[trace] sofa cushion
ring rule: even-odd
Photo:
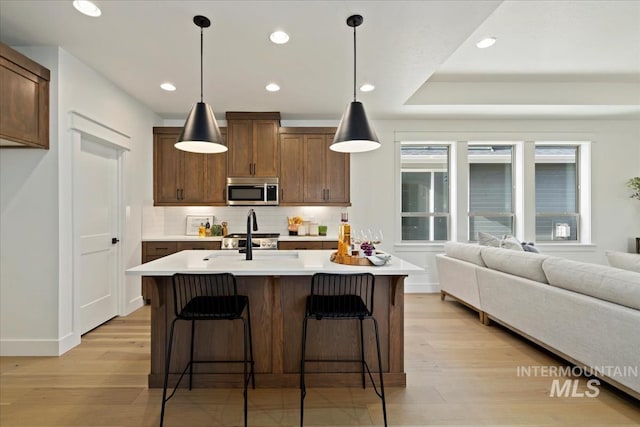
[[[626,270],[634,271],[640,273],[640,254],[636,254],[620,252],[612,251],[607,251],[606,255],[610,266]]]
[[[550,257],[544,261],[543,268],[551,285],[598,298],[604,300],[640,310],[640,273],[632,272],[601,265],[584,263],[560,258]]]
[[[482,267],[486,266],[480,254],[481,247],[477,245],[465,243],[455,242],[446,242],[444,248],[447,256],[472,263]]]
[[[548,283],[547,278],[542,268],[542,262],[549,256],[540,254],[528,252],[489,247],[483,247],[481,250],[481,256],[487,267],[499,271],[543,283]]]

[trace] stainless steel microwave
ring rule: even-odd
[[[237,177],[235,178],[227,178],[227,204],[235,206],[254,205],[279,205],[278,193],[279,194],[278,178],[251,178]]]

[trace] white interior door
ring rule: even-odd
[[[76,229],[79,235],[78,268],[78,288],[80,333],[83,334],[117,315],[117,242],[113,244],[112,239],[117,238],[118,214],[118,149],[90,140],[83,136],[75,163],[76,171],[76,190],[74,196]]]

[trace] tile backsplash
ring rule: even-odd
[[[184,207],[156,207],[149,203],[143,207],[142,218],[142,237],[152,236],[175,235],[184,235],[186,228],[186,215],[214,215],[214,224],[220,224],[224,221],[228,222],[228,229],[230,233],[241,233],[246,232],[247,213],[251,207],[247,206],[221,207],[206,207],[202,206]],[[316,222],[320,225],[328,225],[328,235],[337,235],[341,214],[349,208],[341,207],[307,206],[293,207],[253,206],[256,213],[260,232],[267,232],[280,233],[284,235],[288,233],[287,222],[287,217],[300,216],[306,221]]]

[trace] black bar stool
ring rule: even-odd
[[[171,323],[169,338],[167,346],[160,425],[162,427],[163,423],[166,403],[175,393],[185,373],[189,370],[189,390],[192,390],[193,365],[199,363],[243,363],[244,411],[244,425],[247,426],[247,388],[250,379],[255,389],[254,365],[251,330],[251,321],[248,296],[238,295],[235,276],[229,273],[219,274],[174,274],[173,279],[173,290],[175,318]],[[243,360],[194,360],[194,345],[195,321],[213,321],[216,320],[243,320]],[[175,324],[179,320],[191,321],[190,359],[181,374],[171,394],[167,397],[167,390]],[[246,307],[246,319],[242,315]],[[249,351],[247,355],[247,346]]]
[[[365,388],[365,369],[368,374],[376,393],[381,399],[385,427],[387,425],[386,402],[384,388],[378,324],[373,314],[375,278],[371,273],[345,274],[316,273],[312,277],[310,294],[307,298],[305,316],[303,321],[301,362],[300,369],[300,426],[303,427],[304,413],[304,400],[306,396],[305,373],[305,362],[357,362],[361,364],[362,370],[362,387]],[[358,319],[360,326],[360,342],[361,358],[356,360],[323,360],[306,358],[307,323],[309,319],[322,320],[335,320]],[[380,389],[378,390],[372,374],[365,359],[363,324],[364,319],[371,319],[373,322],[376,340]]]

